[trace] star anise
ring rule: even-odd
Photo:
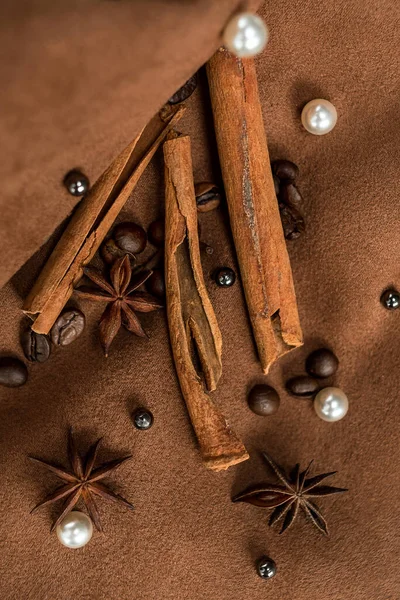
[[[80,499],[82,499],[93,522],[98,531],[102,531],[99,514],[95,503],[94,496],[98,496],[131,509],[135,508],[128,501],[116,494],[101,481],[116,470],[119,466],[132,457],[128,456],[108,462],[94,469],[96,459],[101,439],[91,446],[84,462],[77,449],[71,427],[69,431],[68,448],[68,454],[72,469],[72,473],[57,465],[52,464],[33,457],[28,458],[44,466],[65,482],[36,506],[32,509],[31,514],[40,508],[55,502],[61,499],[66,498],[60,514],[51,527],[52,532],[69,512],[73,510]]]
[[[151,276],[152,271],[145,270],[133,276],[129,256],[125,255],[114,263],[110,272],[110,282],[96,269],[88,266],[84,270],[85,275],[101,289],[82,287],[75,290],[75,294],[82,298],[102,302],[108,303],[100,321],[100,338],[106,357],[113,340],[117,334],[122,324],[131,332],[140,337],[147,337],[135,312],[150,312],[162,307],[159,300],[147,293],[135,291]]]
[[[263,456],[278,478],[283,485],[266,484],[249,488],[232,499],[233,502],[246,502],[256,506],[268,509],[274,509],[269,520],[269,527],[284,518],[280,533],[282,533],[292,525],[301,508],[314,525],[324,534],[328,535],[327,524],[318,507],[313,501],[313,499],[347,491],[347,489],[328,486],[319,484],[325,479],[335,474],[337,471],[321,474],[307,479],[313,460],[306,469],[300,473],[300,465],[296,464],[288,476],[282,468],[274,462],[268,454],[264,452]]]

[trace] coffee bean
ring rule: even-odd
[[[285,181],[294,182],[297,177],[299,173],[298,167],[292,162],[287,160],[281,159],[282,160],[277,160],[272,163],[272,171],[280,180]]]
[[[235,284],[236,275],[232,268],[226,267],[222,267],[215,272],[214,277],[216,284],[220,287],[230,287]]]
[[[311,397],[317,393],[319,389],[319,385],[317,381],[313,378],[309,376],[299,376],[292,378],[286,382],[286,390],[293,395],[303,397]]]
[[[118,258],[124,257],[127,253],[119,248],[115,243],[114,239],[110,238],[104,241],[100,249],[100,253],[103,259],[106,263],[110,265],[114,263]],[[131,262],[135,262],[136,258],[131,253],[129,255]]]
[[[30,328],[23,332],[21,339],[21,345],[26,358],[31,362],[36,362],[43,363],[49,358],[51,351],[51,346],[49,337],[46,335],[38,334]]]
[[[150,224],[148,229],[148,233],[149,241],[154,245],[161,248],[164,244],[165,238],[165,224],[164,219],[158,219]]]
[[[201,182],[195,185],[195,192],[197,208],[197,212],[208,212],[215,209],[220,205],[221,199],[221,192],[215,184],[208,182]]]
[[[337,358],[333,352],[327,349],[322,348],[311,353],[306,360],[306,369],[309,374],[315,377],[322,378],[330,377],[335,374],[338,368],[339,362]]]
[[[50,332],[52,341],[56,346],[65,346],[70,344],[81,335],[85,327],[85,316],[79,309],[65,309],[60,315],[54,324]]]
[[[126,222],[118,224],[113,230],[112,236],[118,248],[126,253],[132,254],[134,255],[143,252],[146,247],[147,241],[147,235],[143,228],[135,223],[131,222]]]
[[[182,87],[177,90],[173,96],[168,100],[169,104],[176,104],[180,103],[184,101],[189,97],[190,97],[195,90],[197,86],[197,72],[193,76],[188,79]]]
[[[280,186],[280,182],[279,178],[275,175],[273,173],[273,178],[275,193],[278,198]]]
[[[296,209],[288,206],[283,203],[279,203],[279,209],[282,225],[283,230],[285,238],[289,240],[293,240],[299,237],[303,233],[305,229],[305,225],[304,220],[300,212]]]
[[[152,274],[146,282],[146,288],[149,293],[159,298],[165,298],[165,286],[164,275],[160,269],[155,269]]]
[[[297,189],[295,185],[291,183],[284,183],[280,185],[279,197],[279,201],[282,202],[292,208],[298,208],[302,201],[302,197],[300,193]]]
[[[264,384],[256,384],[250,391],[247,399],[249,408],[256,414],[260,416],[267,416],[273,414],[278,410],[280,403],[280,399],[278,394],[275,389],[268,385]]]
[[[11,357],[2,357],[0,360],[0,385],[11,388],[15,387],[19,387],[25,384],[27,380],[28,376],[28,372],[26,366],[19,360],[15,358]]]
[[[85,194],[88,190],[90,185],[89,180],[84,174],[77,170],[73,170],[66,174],[63,182],[69,193],[74,196],[81,196]]]
[[[400,308],[400,295],[398,291],[393,289],[389,289],[384,291],[380,299],[382,304],[386,309],[390,310],[394,310]]]

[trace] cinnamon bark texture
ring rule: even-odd
[[[166,209],[165,252],[166,302],[171,345],[179,382],[200,447],[205,466],[216,471],[223,470],[248,458],[245,447],[230,428],[221,412],[215,405],[208,392],[215,390],[221,374],[221,356],[222,340],[216,317],[206,290],[201,266],[198,233],[197,212],[192,172],[190,137],[184,136],[168,140],[164,145]]]
[[[170,130],[181,117],[185,107],[176,108],[169,108],[168,115],[161,116],[157,114],[124,151],[120,154],[100,177],[80,204],[25,302],[23,308],[24,312],[33,318],[37,317],[32,326],[33,331],[44,334],[48,333],[62,309],[70,297],[76,284],[82,276],[84,266],[90,262],[156,151]]]
[[[263,372],[267,374],[271,366],[280,356],[302,344],[302,336],[291,269],[276,199],[260,103],[254,59],[238,59],[224,49],[220,49],[207,64],[207,70],[217,143],[233,235],[249,314]]]

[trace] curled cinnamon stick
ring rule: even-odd
[[[218,149],[234,241],[249,314],[262,368],[265,373],[280,356],[302,344],[302,336],[291,269],[275,194],[265,131],[263,122],[254,59],[238,59],[224,49],[219,49],[207,65],[207,71]]]
[[[230,428],[221,412],[215,405],[208,392],[215,390],[221,374],[221,356],[222,342],[219,327],[205,285],[201,266],[198,234],[197,213],[192,172],[191,147],[189,137],[183,136],[164,142],[166,211],[165,244],[165,266],[167,313],[172,350],[179,382],[200,447],[205,466],[218,472],[248,458],[245,447]]]
[[[31,317],[37,317],[32,326],[33,331],[43,334],[47,334],[71,295],[74,287],[82,276],[84,266],[90,262],[156,151],[170,130],[183,115],[184,107],[169,108],[168,115],[161,116],[157,114],[99,178],[82,201],[63,234],[26,300],[22,310]]]

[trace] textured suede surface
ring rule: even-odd
[[[203,267],[223,336],[223,375],[214,398],[247,445],[252,459],[222,474],[209,473],[202,467],[174,372],[163,311],[142,319],[151,339],[145,342],[122,330],[104,360],[95,332],[100,308],[80,302],[89,322],[81,339],[65,349],[56,349],[47,364],[29,366],[29,383],[19,390],[0,388],[1,524],[0,597],[9,600],[265,600],[396,600],[400,597],[398,508],[400,312],[387,312],[379,303],[380,292],[391,283],[400,287],[398,195],[398,173],[400,169],[398,99],[400,7],[395,0],[280,0],[266,3],[260,11],[272,30],[269,47],[257,61],[263,110],[272,158],[290,158],[299,165],[307,232],[289,247],[306,345],[278,362],[267,379],[260,375],[239,281],[232,289],[218,289],[209,277],[215,266],[226,265],[237,268],[224,209],[200,216],[203,240],[215,248],[212,256],[204,254]],[[111,43],[104,45],[104,60],[92,45],[93,57],[101,66],[89,85],[96,102],[107,97],[108,111],[84,109],[84,136],[75,136],[68,127],[37,144],[19,137],[9,158],[29,162],[29,169],[9,183],[31,192],[31,221],[14,216],[30,204],[27,197],[1,195],[9,221],[2,221],[3,257],[4,279],[23,262],[69,211],[74,201],[62,193],[59,182],[64,170],[80,164],[93,179],[137,127],[218,44],[216,33],[236,3],[207,2],[160,3],[148,16],[156,29],[159,16],[185,26],[187,51],[165,71],[160,56],[133,68],[138,78],[159,65],[153,87],[142,97],[138,81],[120,83],[120,74],[132,70],[132,59],[125,56],[130,44],[136,44],[135,34],[126,40],[119,61],[108,62]],[[132,451],[133,457],[113,478],[115,489],[135,504],[134,514],[104,502],[98,503],[106,534],[96,534],[84,550],[66,550],[48,530],[56,512],[48,508],[31,517],[30,508],[57,485],[57,479],[27,461],[28,453],[66,464],[66,434],[69,423],[76,427],[82,449],[104,435],[104,460]],[[328,520],[331,535],[328,540],[301,518],[283,537],[267,526],[267,513],[255,507],[230,504],[230,496],[253,482],[272,479],[258,455],[264,447],[285,467],[315,459],[315,472],[339,470],[331,484],[349,488],[348,494],[324,499],[318,503]],[[331,383],[340,386],[349,396],[350,410],[344,420],[331,424],[318,420],[309,401],[288,397],[282,386],[286,378],[303,372],[305,355],[321,344],[333,347],[340,360],[340,369]],[[0,352],[22,356],[18,343],[21,300],[39,271],[53,240],[30,260],[0,292]],[[205,85],[192,98],[180,129],[192,136],[195,181],[219,176]],[[120,216],[147,225],[162,212],[162,160],[158,154]],[[324,137],[311,136],[301,129],[299,113],[306,100],[324,96],[336,105],[339,117],[335,131]],[[276,416],[261,419],[248,410],[245,399],[249,385],[266,380],[277,388],[282,404]],[[134,407],[143,404],[153,411],[156,423],[147,433],[134,430],[129,416]],[[132,29],[140,2],[87,2],[95,15],[107,10],[131,11]],[[267,583],[257,577],[253,562],[263,553],[277,561],[278,575]],[[126,13],[116,27],[103,21],[103,34],[119,43],[129,28]],[[58,156],[47,182],[44,162]],[[161,45],[179,44],[171,28]],[[132,107],[131,127],[126,127],[127,107]],[[17,243],[9,223],[21,234]]]

